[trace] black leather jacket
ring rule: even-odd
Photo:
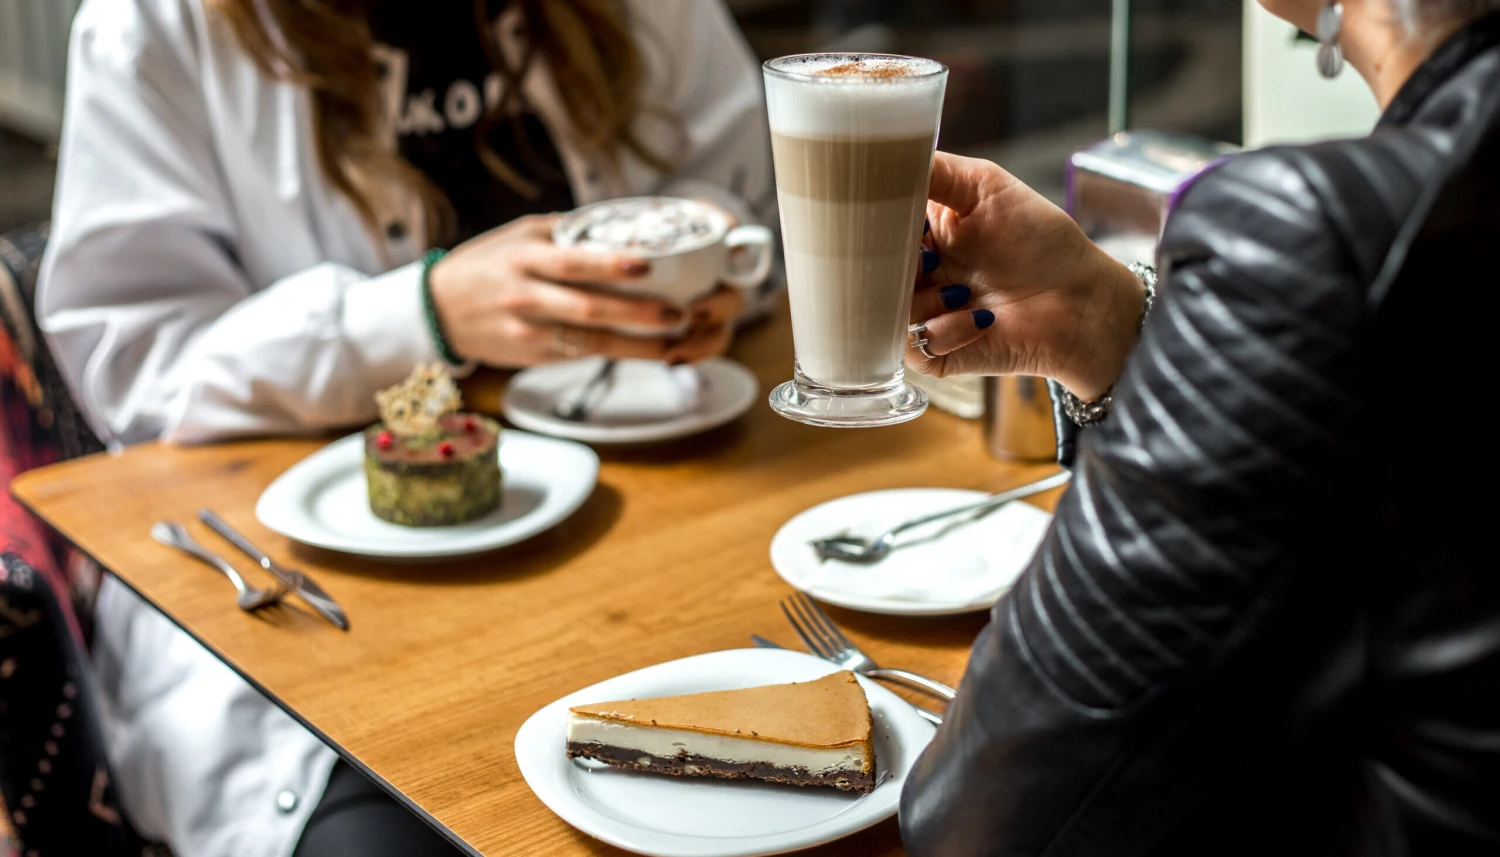
[[[906,787],[901,804],[902,835],[912,856],[1049,855],[1076,857],[1271,855],[1500,856],[1500,569],[1489,528],[1500,528],[1496,456],[1483,441],[1494,421],[1482,419],[1500,364],[1500,15],[1471,25],[1440,48],[1409,82],[1368,139],[1246,153],[1204,176],[1186,195],[1164,231],[1161,298],[1117,388],[1112,417],[1078,437],[1076,475],[1037,558],[976,642],[960,695]]]

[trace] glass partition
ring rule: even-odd
[[[879,51],[927,56],[944,62],[951,70],[940,144],[946,150],[994,160],[1056,200],[1062,200],[1065,161],[1071,152],[1111,133],[1111,40],[1122,32],[1129,49],[1123,69],[1123,112],[1127,125],[1185,132],[1238,143],[1240,120],[1240,0],[932,0],[919,4],[886,0],[730,0],[730,5],[754,50],[764,58],[791,53],[833,50]]]

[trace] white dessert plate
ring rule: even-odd
[[[553,413],[558,404],[571,403],[602,366],[602,358],[584,358],[527,369],[514,377],[506,393],[502,414],[515,425],[530,431],[593,444],[633,444],[659,442],[693,435],[726,424],[746,412],[759,398],[757,379],[743,366],[723,358],[710,359],[693,367],[669,367],[657,361],[623,360],[618,362],[614,381],[599,399],[586,420],[577,422],[561,419]]]
[[[865,796],[824,788],[804,788],[747,781],[682,778],[614,769],[592,761],[568,759],[565,752],[567,715],[570,706],[619,699],[644,698],[817,679],[836,670],[833,665],[807,654],[786,650],[748,649],[713,652],[647,667],[577,691],[541,709],[524,723],[516,736],[515,753],[522,775],[540,800],[564,820],[589,835],[626,850],[661,857],[752,857],[790,852],[842,838],[895,815],[907,773],[936,731],[908,703],[871,681],[860,679],[872,709],[878,780],[876,790]]]
[[[323,548],[377,558],[414,560],[462,556],[496,549],[528,539],[565,520],[589,497],[596,485],[599,463],[596,452],[580,444],[509,430],[502,432],[498,453],[503,471],[502,506],[485,517],[464,524],[435,527],[407,527],[380,520],[370,511],[363,467],[363,438],[359,433],[334,442],[288,469],[263,492],[256,505],[256,516],[265,526],[297,541]]]
[[[967,516],[931,524],[900,534],[892,551],[878,563],[866,565],[821,560],[809,543],[816,539],[844,533],[872,537],[904,521],[983,500],[985,492],[930,488],[876,491],[842,497],[811,508],[790,519],[773,538],[770,549],[771,564],[784,580],[818,600],[853,610],[900,615],[948,615],[988,610],[1011,586],[1029,562],[1050,525],[1051,515],[1023,501],[1011,502],[979,518]]]

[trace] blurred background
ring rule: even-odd
[[[1129,48],[1117,58],[1124,75],[1115,119],[1131,127],[1183,132],[1222,142],[1247,145],[1357,132],[1374,120],[1374,106],[1347,96],[1355,88],[1352,73],[1333,87],[1315,81],[1310,44],[1295,42],[1295,30],[1261,13],[1252,0],[927,0],[921,4],[891,0],[730,0],[729,4],[756,52],[763,57],[817,50],[860,50],[916,54],[940,59],[952,68],[941,144],[946,150],[993,159],[1055,199],[1061,199],[1065,161],[1071,152],[1110,133],[1112,44],[1117,40]],[[0,231],[45,218],[49,210],[64,78],[67,29],[80,0],[0,0]]]
[[[1061,199],[1065,161],[1071,152],[1108,135],[1113,0],[929,0],[920,4],[895,0],[732,0],[733,9],[754,49],[763,57],[822,50],[876,51],[928,56],[951,67],[940,145],[946,150],[993,160],[1055,199]],[[1195,134],[1232,143],[1241,143],[1241,70],[1242,6],[1240,0],[1135,0],[1127,4],[1130,25],[1127,96],[1129,123]]]
[[[0,232],[21,224],[47,218],[50,207],[56,153],[55,144],[60,125],[68,27],[81,0],[0,0]]]

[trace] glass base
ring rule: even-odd
[[[928,405],[928,398],[925,392],[902,381],[888,388],[875,390],[842,391],[806,384],[799,379],[786,382],[774,389],[769,398],[770,407],[783,417],[810,425],[838,428],[862,428],[895,425],[915,419],[924,413]]]

